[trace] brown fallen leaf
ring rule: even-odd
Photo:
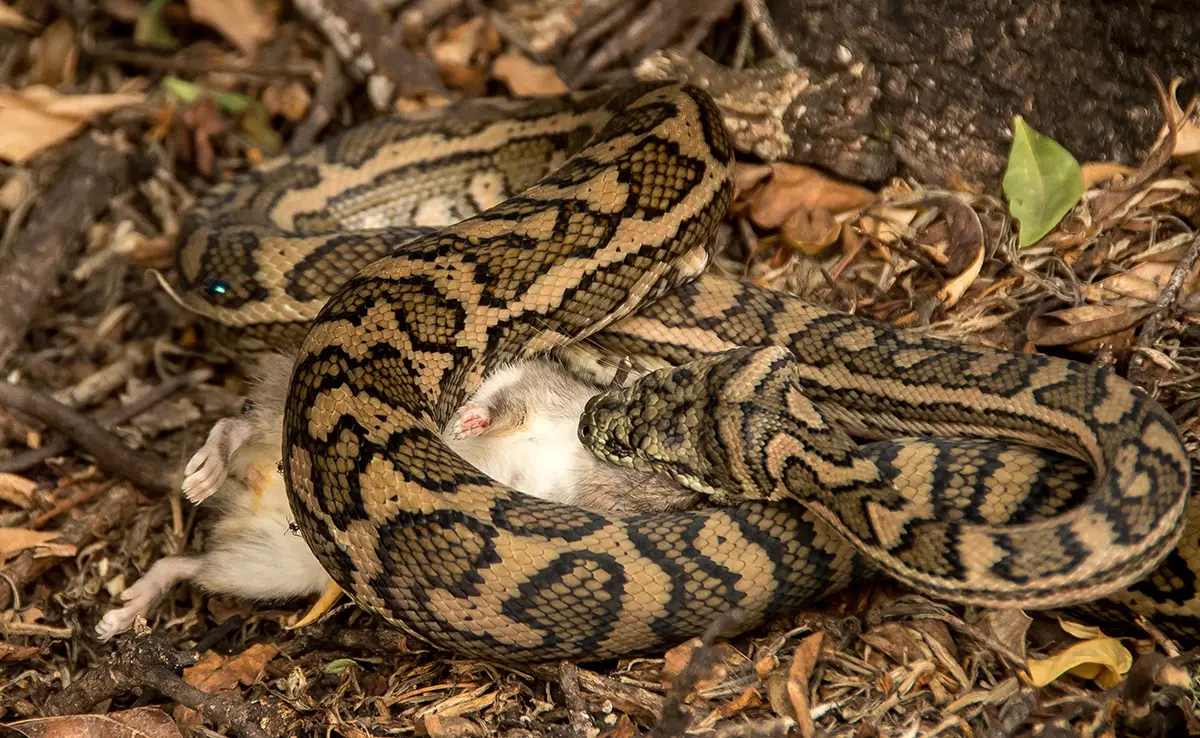
[[[780,229],[780,235],[784,243],[789,247],[803,252],[811,256],[819,254],[836,241],[841,233],[842,227],[829,211],[820,208],[813,210],[802,207],[792,213],[782,225]]]
[[[753,687],[747,687],[740,695],[718,709],[723,717],[728,718],[743,710],[760,706],[762,703],[762,697],[758,690]]]
[[[1023,610],[1016,608],[1005,608],[1003,609],[989,609],[983,615],[979,624],[981,630],[995,638],[998,642],[1023,658],[1026,656],[1026,634],[1033,621]]]
[[[297,81],[292,81],[283,86],[275,85],[270,86],[263,92],[262,100],[268,111],[273,114],[280,114],[286,119],[292,122],[299,122],[307,115],[311,102],[311,96],[306,87]]]
[[[603,734],[599,738],[635,738],[638,734],[636,727],[627,714],[621,714],[618,720],[617,724],[613,730]]]
[[[1098,282],[1087,287],[1086,296],[1089,301],[1102,302],[1111,306],[1139,306],[1143,304],[1155,304],[1158,300],[1162,289],[1168,282],[1175,268],[1175,263],[1155,261],[1144,261],[1123,272],[1109,276]],[[1193,279],[1185,280],[1180,291],[1181,298],[1191,293],[1196,287],[1196,274]]]
[[[53,717],[35,718],[7,724],[5,727],[27,738],[181,738],[180,730],[171,718],[157,707],[142,707],[103,715],[76,715]]]
[[[671,685],[688,667],[697,648],[703,648],[700,638],[693,638],[671,649],[664,654],[664,663],[660,678],[660,682],[665,686]],[[707,674],[702,675],[695,685],[696,689],[701,690],[713,687],[720,683],[724,678],[726,670],[721,662],[733,651],[728,644],[722,643],[712,647],[716,650],[716,662],[712,670]]]
[[[278,649],[271,644],[261,643],[252,646],[241,653],[228,658],[214,652],[210,652],[196,664],[185,669],[183,675],[184,681],[192,686],[205,691],[215,691],[234,688],[240,683],[245,686],[251,685],[258,679],[266,665],[278,654]]]
[[[789,670],[787,688],[789,699],[795,714],[795,719],[802,738],[813,738],[815,734],[815,726],[811,713],[808,697],[810,689],[809,680],[819,657],[825,633],[819,631],[808,636],[797,647]]]
[[[513,94],[520,96],[550,96],[565,93],[569,89],[559,76],[554,66],[538,64],[518,53],[505,53],[496,58],[492,66],[492,75],[506,84]]]
[[[1028,340],[1036,346],[1069,346],[1078,351],[1089,351],[1099,342],[1110,343],[1116,351],[1127,345],[1130,337],[1117,335],[1128,331],[1154,312],[1154,307],[1138,309],[1118,308],[1101,305],[1082,305],[1076,307],[1044,314],[1032,319],[1027,326]]]
[[[216,30],[233,43],[244,53],[248,55],[253,53],[260,43],[271,38],[276,28],[276,17],[270,8],[278,7],[275,3],[269,4],[260,0],[188,0],[189,13],[193,19]]]
[[[0,663],[22,661],[31,658],[39,653],[39,647],[33,646],[18,646],[13,644],[0,641]]]
[[[876,200],[875,194],[864,188],[844,183],[829,177],[814,169],[789,163],[772,163],[771,168],[771,178],[763,183],[749,203],[749,218],[760,227],[770,229],[779,228],[793,212],[802,207],[812,210],[823,209],[835,215],[861,208]]]
[[[59,533],[55,531],[36,531],[23,528],[5,527],[0,527],[0,561],[16,553],[39,546],[53,540],[58,537]]]
[[[976,247],[973,260],[965,269],[943,284],[937,295],[947,309],[957,304],[970,286],[974,284],[980,273],[984,263],[985,249],[983,244],[979,243]]]
[[[498,32],[484,17],[478,17],[447,29],[444,40],[433,45],[430,51],[437,66],[438,75],[447,86],[462,89],[480,86],[486,78],[487,61],[491,54],[499,50]]]
[[[38,83],[54,88],[63,85],[74,84],[79,57],[78,35],[73,23],[68,18],[60,18],[45,28],[31,47],[31,53],[35,59],[33,73]]]

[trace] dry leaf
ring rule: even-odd
[[[39,653],[40,649],[35,646],[18,646],[13,644],[0,641],[0,663],[22,661],[31,658]]]
[[[859,186],[842,183],[808,167],[785,163],[775,163],[771,165],[772,176],[755,194],[749,205],[749,216],[756,225],[767,229],[779,228],[798,208],[823,209],[835,215],[861,208],[874,201],[877,195]]]
[[[55,531],[36,531],[23,528],[0,527],[0,560],[14,554],[46,543],[58,537],[59,533]]]
[[[894,243],[904,236],[909,225],[918,215],[919,211],[913,208],[881,207],[870,211],[855,223],[855,227],[862,232],[872,236],[884,244]]]
[[[1083,181],[1085,190],[1092,189],[1095,185],[1114,179],[1119,176],[1124,176],[1132,173],[1136,170],[1130,166],[1109,162],[1089,162],[1081,166]]]
[[[1146,303],[1155,304],[1159,298],[1162,288],[1169,280],[1176,266],[1173,262],[1144,261],[1123,272],[1112,275],[1088,287],[1086,294],[1088,301],[1101,302],[1117,306],[1132,306]],[[1184,281],[1180,291],[1180,298],[1185,297],[1194,290],[1196,279]]]
[[[788,697],[795,714],[798,728],[802,738],[812,738],[815,734],[815,725],[812,717],[808,698],[809,680],[820,654],[824,636],[824,632],[816,632],[806,637],[797,647],[789,670],[787,686]]]
[[[248,687],[258,679],[266,665],[278,654],[278,650],[274,645],[262,643],[253,645],[245,651],[230,658],[224,657],[216,653],[209,653],[195,665],[185,669],[183,676],[185,682],[199,689],[210,692],[235,688],[239,682]]]
[[[17,30],[28,31],[36,30],[36,25],[7,4],[0,0],[0,26]]]
[[[251,54],[260,43],[271,38],[276,28],[276,19],[259,0],[188,0],[188,9],[192,18],[215,29],[237,46],[245,54]]]
[[[976,247],[973,261],[961,272],[944,284],[937,294],[938,299],[942,301],[946,308],[952,307],[960,300],[967,289],[973,284],[980,274],[984,261],[985,247],[980,242]]]
[[[601,736],[601,738],[635,738],[638,734],[636,727],[627,714],[621,714],[618,720],[616,727],[611,731]]]
[[[448,86],[462,89],[479,85],[485,80],[486,59],[490,51],[498,49],[498,34],[485,18],[479,17],[453,27],[447,31],[445,40],[433,45],[431,52],[441,78]]]
[[[169,716],[156,707],[142,707],[103,715],[78,715],[38,718],[9,723],[5,727],[26,738],[78,738],[83,735],[89,738],[180,738],[181,733]]]
[[[417,735],[426,736],[430,738],[482,738],[488,734],[483,728],[470,719],[459,717],[441,717],[437,715],[429,715],[416,720]]]
[[[1026,657],[1026,635],[1032,620],[1023,610],[1015,608],[1005,608],[1003,609],[991,609],[984,613],[980,625],[983,631],[993,636],[997,641],[1022,657]]]
[[[688,667],[697,648],[703,648],[700,638],[693,638],[671,649],[664,654],[664,664],[660,677],[660,682],[665,686],[669,686]],[[726,670],[722,664],[716,663],[710,673],[703,675],[696,683],[695,688],[701,690],[713,687],[720,683],[725,676]],[[717,662],[729,654],[730,649],[727,644],[719,644],[713,647],[717,652]]]
[[[811,256],[819,254],[836,241],[841,233],[841,226],[828,211],[823,209],[811,210],[801,207],[791,214],[781,227],[780,234],[785,244],[792,249],[797,249]]]
[[[0,158],[18,164],[24,163],[46,149],[68,139],[82,129],[90,117],[142,102],[144,95],[130,93],[77,95],[61,95],[43,86],[31,86],[16,94],[0,90]]]
[[[496,58],[493,64],[492,73],[494,77],[504,82],[516,96],[548,96],[566,93],[568,88],[558,75],[555,66],[537,64],[523,55],[512,53],[506,53]]]
[[[1044,686],[1052,682],[1064,673],[1095,681],[1101,687],[1110,688],[1121,682],[1122,677],[1132,665],[1133,657],[1118,639],[1103,637],[1080,642],[1046,659],[1034,659],[1029,661],[1029,672],[1034,686]]]
[[[758,690],[752,687],[747,687],[740,695],[730,702],[724,705],[719,708],[720,712],[723,717],[728,718],[740,711],[750,708],[759,707],[762,703],[762,698]]]
[[[38,483],[15,474],[5,473],[0,473],[0,499],[23,509],[28,509],[32,502],[34,492]]]
[[[1089,351],[1098,342],[1104,342],[1122,349],[1130,337],[1116,335],[1128,331],[1155,311],[1150,307],[1135,310],[1101,305],[1083,305],[1072,308],[1043,314],[1030,321],[1027,327],[1029,341],[1038,346],[1067,345],[1078,351]]]
[[[308,112],[311,102],[311,96],[306,87],[297,81],[293,81],[282,87],[273,85],[265,90],[262,97],[263,103],[271,114],[280,114],[290,122],[298,122],[304,118]]]
[[[1170,105],[1168,112],[1177,123],[1178,129],[1174,149],[1171,154],[1177,158],[1183,158],[1200,152],[1200,126],[1194,117],[1188,117],[1178,103],[1177,93],[1181,80],[1173,79],[1170,84],[1168,94]],[[1169,135],[1169,127],[1164,123],[1162,135]]]
[[[31,51],[35,60],[33,72],[35,78],[39,83],[52,87],[72,84],[75,79],[79,56],[78,35],[71,21],[65,18],[60,18],[48,26],[36,40]]]

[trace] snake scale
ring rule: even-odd
[[[1105,597],[1185,629],[1199,611],[1200,521],[1188,506],[1191,466],[1173,419],[1148,396],[1106,369],[1039,356],[978,349],[898,332],[880,324],[706,272],[714,232],[731,202],[734,152],[719,112],[706,93],[689,85],[633,84],[552,98],[466,101],[438,110],[371,121],[300,155],[284,156],[237,175],[200,199],[182,228],[177,260],[184,302],[209,320],[238,356],[281,347],[298,351],[284,420],[284,471],[293,513],[304,538],[332,577],[358,605],[447,650],[500,660],[599,659],[648,651],[700,633],[732,606],[743,611],[742,630],[787,613],[879,568],[916,589],[960,602],[1031,607],[1064,606]],[[437,431],[490,371],[546,350],[567,357],[631,358],[650,373],[593,401],[580,432],[595,453],[668,472],[730,503],[684,513],[612,517],[529,497],[490,480],[448,449]],[[1091,463],[1091,485],[1066,484],[1072,469],[1046,460],[1060,451]]]

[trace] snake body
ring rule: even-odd
[[[230,333],[240,352],[285,345],[299,350],[287,401],[282,455],[292,509],[304,538],[335,581],[362,607],[421,637],[458,653],[513,661],[621,657],[697,635],[732,606],[742,609],[744,629],[793,610],[853,581],[866,561],[919,590],[962,602],[1047,608],[1105,597],[1184,624],[1200,610],[1195,511],[1188,512],[1190,464],[1173,419],[1144,393],[1105,369],[1038,356],[982,350],[904,334],[862,318],[826,311],[785,295],[705,274],[712,237],[731,200],[732,146],[718,111],[706,93],[687,85],[647,84],[536,100],[471,102],[416,116],[371,122],[300,156],[280,158],[217,187],[199,202],[183,226],[177,261],[187,303]],[[605,431],[590,441],[598,452],[640,428],[666,431],[699,421],[726,430],[706,440],[705,453],[679,453],[689,434],[663,432],[641,449],[620,451],[623,463],[663,464],[675,452],[675,472],[714,492],[741,479],[749,501],[685,513],[612,517],[531,498],[490,480],[448,449],[437,433],[450,415],[496,367],[548,350],[576,352],[636,357],[650,372],[628,394],[605,395]],[[1091,462],[1095,481],[1082,497],[1048,488],[1057,473],[1015,443],[1071,454]],[[849,440],[920,435],[866,447]],[[665,398],[677,402],[662,416],[646,408]],[[1192,533],[1179,543],[1187,513]]]

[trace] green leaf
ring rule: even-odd
[[[236,114],[244,111],[252,105],[253,101],[246,96],[235,93],[214,91],[172,76],[166,76],[162,81],[162,85],[168,93],[186,103],[194,102],[203,96],[209,96],[216,102],[218,106],[227,112]]]
[[[1083,190],[1082,172],[1079,163],[1068,151],[1052,139],[1041,134],[1029,127],[1020,116],[1015,116],[1013,141],[1003,182],[1003,190],[1009,202],[1011,215],[1019,220],[1019,247],[1023,248],[1040,240],[1080,201]]]
[[[349,658],[340,658],[332,661],[325,665],[323,669],[324,673],[329,674],[339,674],[351,666],[357,666],[357,662],[353,659]]]
[[[178,47],[179,43],[167,26],[163,18],[163,12],[168,0],[151,0],[138,12],[134,32],[135,45],[171,49]]]

